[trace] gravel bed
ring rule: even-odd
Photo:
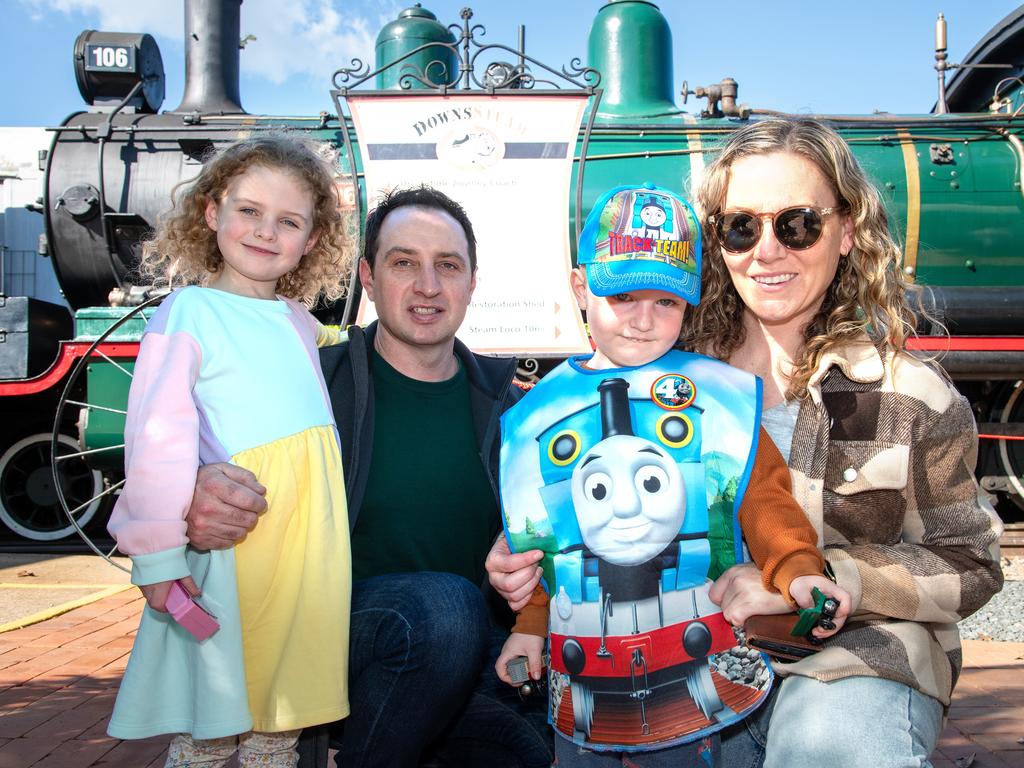
[[[960,635],[964,639],[987,640],[1009,642],[1024,642],[1024,557],[1002,559],[1005,582],[1002,591],[993,597],[981,610],[959,623]]]

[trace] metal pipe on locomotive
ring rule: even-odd
[[[165,87],[159,50],[151,36],[84,31],[74,45],[75,75],[88,106],[52,129],[42,203],[46,243],[75,322],[54,306],[16,297],[5,298],[0,316],[9,343],[0,345],[0,421],[5,424],[0,452],[0,521],[22,538],[53,541],[75,532],[61,512],[49,470],[48,433],[72,369],[108,327],[151,293],[131,280],[143,237],[155,226],[175,183],[194,176],[207,152],[256,131],[286,127],[334,144],[354,215],[367,210],[356,129],[335,98],[334,113],[290,117],[247,115],[238,92],[241,0],[186,1],[186,86],[181,105],[159,114]],[[881,191],[904,252],[904,272],[929,289],[930,307],[947,330],[923,325],[915,348],[935,354],[973,404],[984,439],[978,469],[983,486],[1001,496],[1004,515],[1019,516],[1024,500],[1024,430],[1024,255],[1024,143],[1024,83],[1021,64],[999,69],[987,65],[1019,61],[1024,45],[1024,6],[996,25],[957,67],[947,86],[944,34],[935,61],[942,89],[936,113],[924,115],[821,116],[841,131]],[[587,65],[599,74],[600,96],[577,140],[576,173],[565,214],[575,228],[602,192],[629,179],[685,190],[698,178],[714,149],[740,124],[775,112],[739,105],[737,82],[730,77],[704,88],[681,89],[684,107],[694,95],[707,101],[691,114],[678,107],[672,78],[672,33],[657,6],[645,0],[610,0],[598,10],[590,31]],[[528,89],[545,74],[522,44],[497,49],[476,75],[479,27],[470,26],[471,12],[450,29],[419,5],[402,11],[378,36],[376,69],[357,67],[339,72],[387,91],[414,93],[432,87],[448,93],[475,86],[496,94]],[[135,316],[99,345],[68,392],[56,440],[71,457],[63,461],[60,489],[81,524],[102,518],[103,500],[116,494],[127,387],[143,319]],[[324,309],[327,320],[352,322],[354,302]]]

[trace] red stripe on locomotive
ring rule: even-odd
[[[551,650],[550,663],[553,669],[564,674],[569,674],[563,662],[562,647],[567,640],[572,639],[579,643],[585,652],[586,664],[579,677],[628,677],[635,649],[640,648],[647,663],[647,672],[652,673],[696,660],[683,649],[683,635],[689,624],[702,623],[711,631],[712,640],[708,656],[730,649],[736,645],[736,639],[732,628],[720,612],[693,620],[670,625],[639,634],[620,636],[606,635],[604,645],[610,656],[597,656],[602,641],[599,636],[570,636],[551,633],[550,638]]]

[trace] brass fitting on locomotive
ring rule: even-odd
[[[681,93],[683,103],[686,104],[690,94],[694,95],[698,98],[706,98],[708,102],[706,108],[700,113],[702,117],[710,118],[733,117],[744,119],[749,117],[751,110],[747,104],[737,104],[738,90],[738,84],[736,80],[730,77],[726,77],[718,83],[707,86],[689,90],[687,81],[684,81]]]

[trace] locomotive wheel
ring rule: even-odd
[[[691,697],[696,705],[707,719],[716,720],[725,706],[718,694],[711,676],[709,663],[704,659],[689,663],[684,674],[686,683]]]
[[[78,391],[86,390],[78,384],[90,362],[104,359],[130,379],[133,375],[127,368],[105,355],[100,347],[124,325],[147,309],[160,303],[166,294],[162,293],[137,306],[120,318],[98,338],[78,361],[71,373],[57,407],[51,443],[51,454],[54,476],[61,470],[64,463],[70,461],[82,461],[84,456],[101,452],[124,449],[123,443],[85,451],[72,439],[71,443],[76,450],[67,452],[60,450],[58,445],[67,436],[60,434],[60,425],[65,423],[65,411],[69,408],[77,408],[87,413],[96,410],[122,414],[126,412],[90,402],[87,393],[84,400],[73,399]],[[106,553],[96,545],[75,518],[83,505],[66,495],[62,486],[55,486],[58,504],[70,524],[89,548],[119,569],[127,571],[125,567],[111,559],[116,547]],[[106,488],[98,490],[93,498],[83,504],[99,503],[101,498],[116,493],[124,483],[123,479]]]
[[[51,455],[51,434],[36,433],[17,441],[0,458],[0,520],[12,531],[23,538],[39,541],[55,541],[71,535],[88,524],[100,506],[103,482],[101,473],[89,468],[81,457],[62,460],[58,473],[54,473]],[[76,440],[62,432],[56,436],[59,454],[65,456],[78,450]],[[74,522],[68,519],[60,505],[56,485],[57,481],[74,514]]]
[[[1018,508],[1024,509],[1024,483],[1022,479],[1024,475],[1024,441],[1014,440],[1000,440],[998,449],[1000,462],[1003,470],[1007,476],[1014,493],[1007,494]],[[1000,417],[1000,422],[1018,424],[1024,421],[1024,382],[1018,381],[1010,395]]]
[[[574,720],[574,727],[576,732],[589,740],[592,728],[594,713],[594,695],[592,689],[586,683],[571,681],[570,686]]]

